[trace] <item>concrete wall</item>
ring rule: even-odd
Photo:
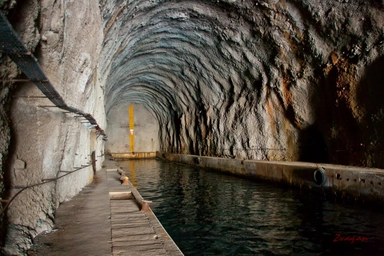
[[[173,161],[212,169],[245,177],[258,179],[286,184],[296,187],[324,192],[339,197],[349,198],[355,200],[378,202],[384,203],[384,169],[358,167],[338,165],[300,162],[266,161],[248,160],[228,159],[190,155],[158,153],[157,157]]]
[[[158,132],[159,128],[157,120],[154,117],[144,106],[135,104],[134,107],[134,152],[154,152],[159,150],[159,145]],[[128,117],[128,105],[122,105],[113,109],[109,112],[107,117],[108,121],[108,129],[107,127],[108,140],[106,144],[106,151],[112,153],[130,153],[130,135]]]

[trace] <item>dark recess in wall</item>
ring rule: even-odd
[[[305,129],[300,132],[299,139],[299,161],[307,162],[324,163],[329,163],[327,147],[323,136],[319,130],[313,125]]]
[[[367,161],[367,165],[383,168],[384,164],[384,145],[383,141],[384,135],[384,83],[383,85],[384,77],[384,55],[374,61],[371,65],[367,67],[366,71],[357,88],[357,103],[363,115],[363,127],[366,127],[362,135],[362,148],[365,152],[365,157]]]

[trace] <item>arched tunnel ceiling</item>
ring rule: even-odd
[[[105,36],[101,64],[101,75],[108,75],[105,92],[107,113],[114,107],[122,104],[135,103],[143,104],[153,113],[164,127],[162,135],[174,151],[192,153],[202,150],[207,154],[267,159],[299,159],[301,154],[295,146],[300,140],[301,132],[314,125],[323,137],[329,135],[320,130],[329,129],[329,123],[324,121],[324,115],[329,109],[323,106],[324,101],[334,101],[342,81],[349,84],[351,95],[345,97],[349,115],[356,119],[364,119],[361,113],[352,107],[357,98],[354,93],[365,70],[365,66],[383,54],[383,3],[379,1],[349,1],[271,0],[259,1],[243,0],[187,1],[104,1],[100,2],[104,18]],[[339,77],[331,78],[333,69]],[[202,140],[211,138],[210,146]],[[331,96],[328,91],[335,91]]]
[[[259,78],[264,69],[263,62],[267,62],[269,53],[273,48],[273,44],[266,47],[260,37],[252,35],[254,22],[250,22],[247,18],[240,15],[241,11],[246,8],[251,12],[257,12],[256,5],[250,1],[249,5],[238,5],[233,1],[233,5],[224,2],[166,1],[162,3],[155,1],[135,1],[131,4],[127,4],[120,13],[113,27],[109,29],[108,34],[114,34],[113,29],[119,30],[118,38],[110,38],[118,41],[120,51],[114,57],[108,82],[108,109],[116,102],[129,101],[130,97],[123,93],[127,89],[135,91],[142,87],[137,85],[146,85],[146,91],[139,92],[149,105],[158,103],[151,100],[151,91],[166,108],[165,113],[170,109],[177,110],[181,108],[196,104],[201,101],[201,97],[208,97],[205,102],[209,102],[214,106],[221,103],[228,91],[233,90],[233,85],[229,85],[229,78],[236,80],[244,79],[253,81]],[[259,19],[259,26],[267,22],[263,13],[255,13],[254,17]],[[242,73],[247,73],[247,77],[239,77]],[[132,91],[127,94],[134,95]]]

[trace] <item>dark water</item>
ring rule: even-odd
[[[168,232],[185,255],[372,255],[384,255],[384,214],[382,209],[367,209],[363,206],[330,201],[317,195],[311,195],[307,192],[282,188],[269,184],[250,181],[240,178],[199,169],[185,165],[152,160],[139,160],[135,161],[119,162],[144,198],[153,201],[152,209]]]

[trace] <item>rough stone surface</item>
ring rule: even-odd
[[[91,162],[91,152],[95,152],[97,170],[101,168],[104,153],[104,142],[96,134],[81,123],[82,119],[76,118],[74,114],[66,114],[56,108],[45,108],[39,106],[52,104],[46,99],[18,97],[21,96],[41,96],[42,94],[33,83],[3,84],[1,109],[7,109],[1,119],[0,128],[2,135],[0,139],[2,155],[7,157],[5,164],[1,166],[6,182],[2,188],[2,198],[11,198],[23,187],[40,183],[45,179],[53,179]],[[101,127],[105,127],[105,120],[102,88],[97,82],[97,66],[103,38],[101,17],[97,0],[85,3],[78,1],[36,1],[17,2],[8,12],[8,18],[24,43],[38,59],[47,76],[68,105],[82,110],[93,115]],[[2,223],[8,222],[2,253],[6,255],[22,255],[30,247],[35,236],[54,227],[54,212],[60,203],[70,199],[93,179],[93,167],[86,167],[59,180],[25,190],[12,201]],[[20,78],[19,72],[7,58],[2,57],[1,77],[5,79]],[[24,169],[20,168],[22,164],[16,159],[23,159],[27,164]]]
[[[15,170],[16,169],[25,169],[26,165],[27,164],[23,161],[19,159],[16,159],[13,166]]]
[[[11,140],[11,132],[9,115],[9,111],[11,99],[11,94],[16,85],[8,81],[17,78],[20,73],[16,67],[17,66],[1,53],[0,54],[0,133],[0,199],[7,199],[9,192],[8,192],[10,176],[8,170],[13,168],[9,167],[10,158],[9,157],[10,151],[12,154],[12,148],[10,148]],[[36,1],[30,1],[30,8],[19,8],[20,13],[26,14],[26,16],[17,18],[16,17],[14,12],[12,16],[16,18],[13,23],[15,28],[18,29],[22,28],[26,31],[32,31],[33,23],[36,16],[35,7]],[[0,245],[2,248],[5,237],[6,229],[6,224],[7,220],[5,215],[1,214],[0,217]],[[0,4],[1,11],[8,13],[9,9],[15,7],[16,1],[1,1]],[[35,39],[35,35],[33,32],[28,39],[24,37],[22,38],[28,42],[27,46],[32,52],[36,44]],[[3,204],[0,205],[0,210],[3,211]],[[8,227],[12,227],[11,223]]]
[[[115,106],[132,102],[147,106],[159,120],[161,149],[165,151],[245,159],[284,160],[297,160],[383,167],[383,110],[381,81],[383,76],[379,69],[383,65],[384,37],[382,27],[384,14],[382,1],[311,1],[307,0],[221,1],[105,1],[100,2],[104,17],[105,35],[101,70],[104,75],[110,73],[105,91],[107,112]]]

